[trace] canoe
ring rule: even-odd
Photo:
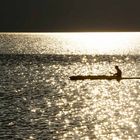
[[[78,75],[76,76],[71,76],[69,77],[71,81],[72,80],[87,80],[85,79],[94,80],[113,80],[114,79],[119,81],[125,79],[140,79],[140,77],[121,77],[113,76],[99,75],[91,76],[93,75],[81,76],[83,75]]]

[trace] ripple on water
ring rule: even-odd
[[[108,74],[108,71],[114,71],[114,65],[119,65],[123,72],[124,76],[139,76],[139,62],[136,58],[131,62],[131,57],[120,58],[114,55],[111,62],[107,60],[98,61],[99,57],[93,57],[95,62],[93,62],[87,57],[82,58],[76,62],[67,62],[60,63],[56,61],[50,62],[41,61],[35,59],[26,61],[26,60],[18,62],[11,60],[1,59],[1,63],[0,75],[1,79],[0,88],[0,138],[3,139],[56,139],[68,139],[73,140],[77,139],[84,140],[101,139],[99,140],[112,139],[140,139],[140,109],[140,97],[139,93],[140,89],[140,80],[125,80],[118,82],[114,80],[110,81],[99,81],[101,80],[93,81],[88,80],[82,81],[70,81],[68,77],[71,75],[78,75],[82,74],[86,75],[93,74]]]

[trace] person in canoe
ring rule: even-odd
[[[120,81],[122,77],[122,72],[117,65],[116,67],[115,65],[115,68],[117,72],[114,74],[112,75],[115,76],[116,76],[118,81]]]

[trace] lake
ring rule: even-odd
[[[35,139],[48,140],[101,140],[140,139],[140,79],[122,80],[119,82],[115,80],[85,80],[71,81],[68,77],[75,75],[110,75],[116,72],[114,66],[118,65],[121,70],[124,77],[140,77],[140,33],[1,33],[0,36],[0,139],[35,140]]]

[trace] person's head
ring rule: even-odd
[[[116,64],[115,69],[118,69],[118,66]]]

